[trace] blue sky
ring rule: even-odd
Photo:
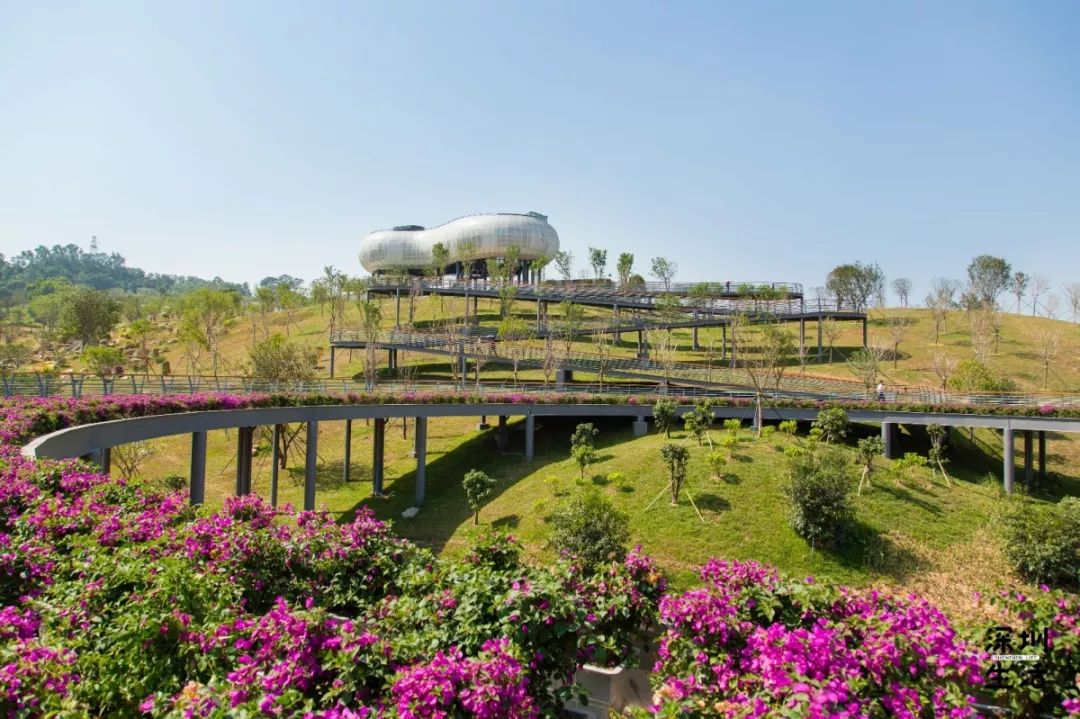
[[[766,279],[821,284],[829,268],[844,261],[878,261],[888,276],[911,276],[920,299],[934,276],[961,277],[971,256],[988,251],[1059,286],[1080,280],[1080,2],[829,3],[485,2],[161,2],[7,3],[0,1],[0,253],[42,244],[99,242],[148,270],[252,280],[284,272],[311,279],[328,263],[358,274],[358,239],[373,229],[408,223],[432,225],[475,211],[543,211],[583,266],[586,246],[633,252],[642,270],[653,255],[670,256],[686,280]]]

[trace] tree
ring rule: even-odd
[[[740,365],[749,379],[755,395],[755,414],[754,425],[759,434],[763,424],[763,410],[767,392],[778,390],[789,361],[795,356],[795,336],[781,325],[778,319],[767,310],[758,313],[757,320],[769,320],[758,327],[756,332],[751,333],[751,319],[744,315],[734,315],[731,320],[731,335],[735,354],[740,360]]]
[[[615,337],[615,318],[606,317],[595,329],[591,337],[596,364],[599,388],[603,390],[605,371],[610,361]]]
[[[568,282],[572,279],[573,263],[573,254],[569,251],[561,250],[554,253],[553,260],[559,272],[563,277],[564,281]]]
[[[222,353],[220,343],[225,333],[229,322],[237,313],[239,306],[239,296],[234,292],[202,288],[191,292],[182,299],[180,334],[204,349],[210,354],[213,374],[217,377]]]
[[[590,267],[592,267],[596,280],[604,279],[603,278],[606,267],[607,257],[607,250],[590,247],[588,249]]]
[[[696,402],[693,410],[683,414],[684,425],[688,434],[696,439],[698,446],[702,445],[703,440],[707,440],[711,449],[713,445],[708,432],[717,417],[712,409],[713,403],[708,399],[703,399]]]
[[[301,293],[288,284],[279,284],[275,289],[275,299],[277,308],[281,310],[285,316],[285,322],[286,336],[290,333],[291,328],[295,321],[296,312],[304,305],[305,298]]]
[[[893,315],[886,318],[886,326],[890,341],[892,361],[895,369],[898,365],[899,347],[905,338],[910,328],[914,323],[910,317]]]
[[[360,333],[364,343],[364,362],[363,371],[368,389],[374,389],[378,375],[378,356],[380,329],[382,319],[381,308],[377,302],[369,300],[358,301],[358,308],[360,312]]]
[[[905,277],[894,278],[891,284],[894,291],[898,297],[902,307],[908,307],[909,296],[912,288],[912,283],[910,279]]]
[[[677,505],[682,486],[686,477],[686,468],[689,458],[689,450],[684,446],[671,443],[666,443],[661,449],[661,455],[669,470],[671,499],[672,507]]]
[[[1022,299],[1027,290],[1031,278],[1025,273],[1020,271],[1013,272],[1010,282],[1010,291],[1017,297],[1017,313],[1021,312]]]
[[[564,300],[559,305],[559,314],[554,326],[555,334],[561,341],[564,347],[564,361],[569,362],[574,342],[584,322],[584,311],[582,306]]]
[[[437,242],[432,247],[432,256],[433,260],[432,269],[437,280],[441,280],[445,273],[446,268],[449,263],[450,252],[441,242]]]
[[[940,381],[940,389],[945,390],[951,376],[957,367],[958,360],[942,352],[938,352],[933,355],[931,368]]]
[[[828,317],[820,320],[821,332],[826,344],[828,352],[829,363],[833,363],[834,349],[835,345],[840,336],[842,329],[839,323],[833,317]]]
[[[123,363],[123,356],[120,350],[113,347],[97,346],[89,346],[83,352],[80,359],[91,373],[103,379],[115,374],[115,370]]]
[[[946,326],[949,311],[955,306],[954,296],[957,290],[957,285],[956,281],[940,278],[935,278],[932,291],[926,296],[924,303],[931,312],[935,326],[935,336],[934,343],[938,344],[941,330]]]
[[[550,520],[553,529],[550,541],[551,546],[561,553],[577,557],[586,567],[591,568],[614,561],[622,561],[626,554],[626,545],[630,538],[629,517],[615,508],[612,503],[593,489],[580,494],[554,512]]]
[[[797,534],[807,540],[813,549],[821,545],[835,546],[847,534],[855,513],[849,498],[852,485],[847,458],[839,448],[825,451],[799,454],[790,459],[790,480],[784,491],[790,503],[789,522]]]
[[[979,301],[987,306],[995,304],[998,296],[1010,287],[1013,278],[1009,263],[1001,258],[985,254],[974,258],[967,268],[967,272],[972,292]]]
[[[524,357],[528,347],[527,343],[535,338],[535,332],[531,324],[518,317],[506,317],[500,322],[497,332],[497,338],[502,343],[505,353],[511,361],[513,366],[513,381],[517,386],[519,363]]]
[[[1036,275],[1032,279],[1031,284],[1032,316],[1036,317],[1039,304],[1039,297],[1047,293],[1051,289],[1051,285],[1048,279],[1043,276]]]
[[[150,354],[148,346],[149,341],[153,334],[154,330],[153,324],[148,319],[140,319],[133,322],[128,326],[127,331],[128,336],[137,346],[137,356],[145,374],[149,372],[149,364]]]
[[[18,342],[2,342],[0,345],[0,370],[5,374],[18,372],[21,367],[26,364],[32,355],[32,351],[28,345]]]
[[[881,376],[881,365],[887,353],[886,349],[879,346],[871,345],[851,354],[847,360],[848,368],[864,385],[868,397]]]
[[[479,511],[483,504],[493,492],[496,481],[481,470],[474,469],[464,474],[463,485],[469,507],[474,513],[474,526],[479,524]]]
[[[669,293],[671,282],[677,273],[678,269],[677,263],[670,260],[664,256],[652,258],[651,263],[651,274],[663,283],[665,291]]]
[[[580,476],[583,480],[585,470],[598,459],[594,443],[599,432],[592,423],[582,423],[577,426],[571,438],[571,456],[579,466]]]
[[[249,352],[249,377],[276,383],[302,382],[311,380],[315,372],[315,360],[311,353],[299,344],[286,338],[280,334],[276,333],[269,338],[255,344]]]
[[[634,255],[627,252],[622,252],[618,258],[616,268],[620,288],[625,290],[628,287],[634,259]]]
[[[1059,331],[1051,329],[1047,329],[1038,333],[1035,338],[1034,347],[1034,351],[1042,366],[1044,375],[1043,382],[1043,390],[1048,387],[1049,370],[1058,353],[1060,346],[1061,335]]]
[[[862,469],[858,486],[857,495],[861,495],[864,484],[870,487],[870,480],[874,470],[874,460],[884,452],[884,444],[881,436],[874,436],[863,438],[858,441],[856,452],[857,459]]]
[[[1075,322],[1080,322],[1080,283],[1071,283],[1064,288],[1065,290],[1072,316]]]
[[[869,305],[871,301],[884,295],[885,277],[878,264],[864,264],[858,262],[836,266],[826,277],[826,291],[836,299],[837,309],[847,306],[863,312]]]
[[[132,479],[136,478],[143,463],[157,455],[157,449],[152,443],[143,440],[116,445],[111,451],[111,460],[116,466],[121,477]]]
[[[932,470],[935,476],[939,468],[946,482],[947,486],[951,486],[951,480],[943,465],[948,462],[947,455],[947,445],[948,429],[937,423],[927,426],[927,431],[931,444],[929,451],[929,459],[933,464]]]
[[[99,344],[106,339],[119,320],[119,303],[105,292],[81,286],[65,296],[59,319],[61,335],[69,339],[77,339],[82,347]]]
[[[658,399],[654,405],[652,413],[657,430],[665,433],[665,436],[670,438],[670,432],[675,423],[676,417],[677,404],[674,400],[664,399]]]
[[[827,444],[840,441],[846,436],[850,423],[847,413],[842,407],[832,407],[821,410],[812,426],[821,429],[822,437]]]
[[[904,479],[908,477],[911,472],[926,466],[927,462],[927,458],[912,452],[906,452],[903,457],[895,461],[892,468],[897,485],[902,487]]]

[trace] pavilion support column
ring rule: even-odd
[[[318,455],[318,421],[308,421],[306,431],[305,483],[304,490],[304,511],[311,511],[315,510],[316,490],[316,479]]]
[[[343,482],[348,483],[351,477],[351,460],[352,438],[352,420],[345,420],[344,443],[343,478]]]
[[[1025,486],[1029,489],[1033,487],[1034,471],[1033,430],[1024,430],[1023,434],[1024,438],[1024,478]]]
[[[385,428],[387,419],[383,418],[375,418],[374,423],[373,461],[372,464],[373,494],[376,496],[383,496],[384,472]]]
[[[1045,479],[1046,477],[1046,431],[1041,429],[1038,433],[1038,450],[1039,474],[1040,478]]]
[[[823,317],[819,314],[817,318],[817,358],[820,362],[823,357]]]
[[[192,432],[189,492],[189,501],[192,506],[201,505],[205,500],[206,451],[207,447],[207,435],[205,431]]]
[[[243,496],[251,493],[251,476],[253,440],[254,427],[238,427],[237,433],[236,473],[235,496]]]
[[[721,360],[726,359],[727,353],[727,325],[721,325],[722,332],[721,355]]]
[[[526,416],[525,429],[525,457],[526,461],[532,461],[534,458],[534,453],[535,447],[534,443],[535,423],[535,419],[534,415],[530,414]]]
[[[270,502],[272,507],[277,507],[278,497],[279,463],[280,453],[281,431],[282,426],[279,424],[274,424],[272,434],[271,473],[270,496]]]
[[[632,422],[633,437],[641,437],[647,435],[648,431],[648,426],[645,417],[639,416]]]
[[[1010,426],[1003,430],[1003,480],[1005,492],[1011,494],[1013,490],[1015,476],[1014,453],[1014,441],[1013,430]]]
[[[894,446],[895,424],[888,422],[881,423],[881,435],[883,446],[883,457],[891,460],[894,456]]]
[[[335,348],[332,343],[330,347],[329,370],[329,376],[332,380],[334,378],[335,370]]]
[[[415,502],[418,507],[423,505],[426,493],[426,451],[427,417],[416,417],[415,448],[417,464],[415,494]]]
[[[806,343],[806,334],[805,319],[800,317],[799,324],[799,336],[800,358],[805,359],[806,355],[805,353]]]

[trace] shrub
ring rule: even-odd
[[[794,420],[784,420],[779,423],[778,428],[780,432],[792,436],[797,433],[798,423]]]
[[[949,385],[955,389],[966,392],[987,391],[1009,391],[1015,388],[1015,383],[1007,378],[996,375],[988,366],[976,359],[970,358],[959,362],[955,370],[949,379]]]
[[[821,430],[823,439],[826,443],[839,442],[846,436],[850,423],[846,411],[838,407],[832,407],[820,411],[813,426]]]
[[[482,471],[474,469],[465,474],[462,482],[469,506],[474,512],[474,524],[478,524],[479,511],[484,502],[491,494],[494,488],[495,480]]]
[[[796,533],[807,540],[812,546],[833,546],[846,534],[854,515],[850,499],[852,481],[847,459],[841,450],[830,450],[791,458],[791,478],[786,490],[790,505],[789,521]]]
[[[703,440],[708,438],[710,447],[712,443],[707,432],[716,418],[712,406],[712,402],[706,399],[697,401],[693,410],[684,414],[683,419],[686,431],[695,438],[700,447]]]
[[[554,529],[549,543],[559,552],[578,557],[585,565],[590,567],[614,560],[622,560],[626,554],[626,547],[630,537],[629,518],[625,513],[619,511],[605,498],[596,491],[587,490],[572,499],[554,512],[551,521]]]
[[[1001,536],[1005,555],[1020,575],[1031,582],[1073,586],[1080,584],[1080,499],[1068,496],[1055,504],[1041,504],[1018,498],[1008,500],[1000,514]]]
[[[660,449],[663,459],[669,470],[670,480],[670,488],[673,506],[677,504],[682,485],[686,476],[686,467],[689,457],[689,452],[684,446],[671,443],[667,443]]]
[[[579,479],[583,481],[585,471],[597,458],[594,443],[596,437],[599,433],[592,423],[582,423],[577,426],[571,438],[571,456],[579,467]]]
[[[707,460],[714,477],[719,477],[723,474],[728,462],[728,458],[722,453],[718,451],[714,451],[708,455]]]

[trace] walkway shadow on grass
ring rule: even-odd
[[[344,465],[343,460],[336,460],[331,462],[318,464],[316,471],[316,491],[338,489],[346,485],[344,478]],[[364,480],[370,484],[372,469],[371,465],[355,461],[350,461],[350,478],[349,485],[358,485]],[[294,487],[301,488],[305,485],[305,468],[301,466],[291,466],[281,471],[281,475],[289,481]]]
[[[897,582],[902,582],[915,573],[926,569],[926,562],[908,549],[897,545],[890,539],[866,523],[856,519],[847,528],[844,537],[836,547],[819,550],[831,557],[846,568],[857,569],[888,578]]]
[[[887,492],[899,500],[912,504],[936,516],[941,516],[945,513],[939,507],[916,495],[911,490],[929,494],[927,490],[914,486],[899,486],[888,480],[890,483],[880,483],[875,486],[873,490]]]
[[[712,493],[693,493],[693,500],[702,512],[711,512],[717,514],[727,511],[731,509],[731,504],[727,499]]]
[[[491,513],[486,508],[521,479],[537,472],[543,478],[551,474],[545,466],[568,459],[570,437],[580,418],[541,417],[537,418],[533,462],[524,460],[524,418],[510,418],[510,443],[507,449],[499,450],[494,441],[495,427],[470,438],[446,452],[436,453],[429,449],[426,470],[426,500],[418,515],[411,519],[402,519],[402,512],[415,504],[416,465],[399,475],[388,466],[384,484],[385,498],[364,497],[341,515],[340,522],[350,522],[360,506],[369,506],[378,518],[393,521],[395,533],[438,552],[442,550],[458,528],[465,523],[472,524],[472,516],[461,485],[462,477],[471,469],[480,469],[496,480],[495,489],[481,510],[481,529]],[[596,444],[600,447],[631,440],[631,422],[624,418],[597,418],[590,419],[602,432]],[[572,494],[576,469],[561,472],[561,486]],[[369,447],[353,446],[354,455],[371,451]],[[370,472],[356,477],[370,485]],[[340,461],[337,466],[340,478]]]

